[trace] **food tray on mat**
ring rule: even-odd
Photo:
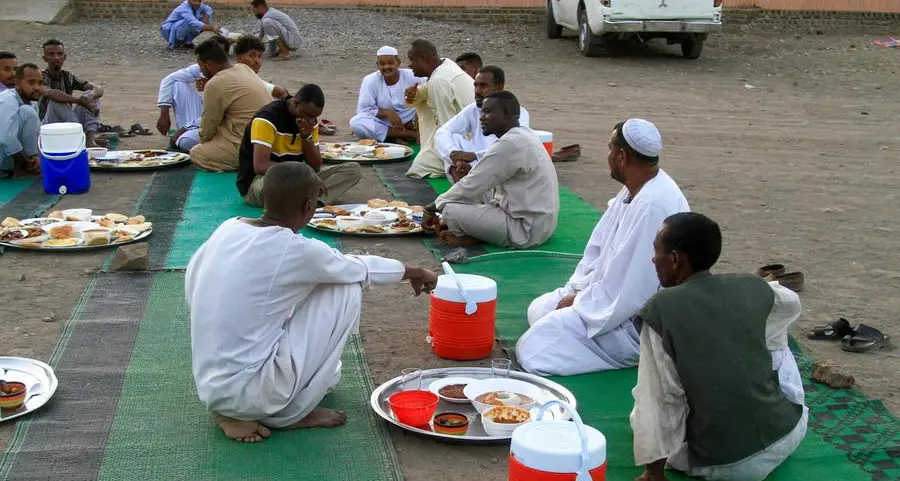
[[[103,171],[142,171],[162,169],[190,163],[190,156],[186,154],[161,150],[145,149],[146,150],[122,151],[109,151],[102,157],[89,159],[89,165],[92,170]]]
[[[317,209],[313,219],[308,223],[308,227],[321,231],[349,235],[369,237],[386,237],[416,235],[426,232],[421,225],[422,216],[421,206],[410,206],[404,202],[396,201],[389,202],[379,199],[372,199],[366,204],[356,204],[328,205]]]
[[[145,239],[152,234],[152,224],[141,215],[130,217],[121,214],[111,213],[103,215],[93,215],[92,209],[70,209],[50,213],[48,217],[30,218],[21,220],[9,217],[3,220],[0,226],[0,247],[37,251],[80,251],[100,249],[137,242]]]
[[[6,382],[11,394],[0,394],[0,422],[8,421],[37,410],[48,402],[54,394],[58,386],[58,381],[52,368],[43,362],[32,359],[17,357],[0,357],[0,380]],[[23,385],[25,390],[24,398],[19,394],[14,394],[13,387]],[[25,402],[17,409],[1,408],[7,404],[14,404],[23,400]]]
[[[443,413],[459,413],[468,418],[469,425],[464,435],[434,432],[434,420],[428,426],[416,427],[405,424],[399,421],[392,409],[389,400],[393,394],[402,391],[403,377],[399,376],[375,388],[370,398],[370,403],[373,410],[387,422],[413,433],[447,442],[469,444],[500,444],[509,442],[512,434],[497,436],[489,435],[485,430],[479,413],[471,402],[448,402],[442,395],[434,415],[435,417]],[[523,372],[511,371],[508,379],[527,382],[540,392],[529,410],[533,420],[542,404],[552,400],[562,400],[576,410],[577,406],[575,396],[562,385],[538,376]],[[421,391],[431,391],[432,384],[439,383],[442,387],[442,380],[450,377],[477,380],[492,379],[492,368],[462,367],[425,370],[421,371]],[[569,415],[560,408],[556,407],[549,410],[544,419],[569,419]]]
[[[391,143],[379,143],[373,140],[363,140],[358,142],[320,142],[319,147],[324,163],[331,164],[354,162],[365,165],[370,164],[378,164],[407,161],[413,154],[413,148],[404,145]]]

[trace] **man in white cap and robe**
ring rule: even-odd
[[[418,128],[416,124],[416,109],[405,104],[406,89],[426,82],[426,78],[416,77],[412,70],[407,68],[400,68],[401,60],[396,48],[389,46],[383,46],[376,52],[376,65],[378,70],[364,77],[360,89],[356,115],[350,119],[350,129],[359,139],[372,139],[382,142],[389,139],[404,141],[418,141]]]
[[[593,232],[582,259],[565,285],[534,300],[529,307],[527,315],[530,328],[517,342],[517,355],[520,365],[529,372],[541,375],[572,375],[637,366],[639,357],[639,330],[635,318],[640,308],[661,287],[652,263],[654,238],[663,221],[672,214],[690,211],[689,204],[673,179],[658,166],[662,143],[661,134],[651,122],[636,118],[617,124],[613,131],[608,146],[608,161],[612,178],[625,185],[612,201]]]

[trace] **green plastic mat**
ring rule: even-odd
[[[811,360],[798,353],[798,361],[804,376],[810,410],[810,429],[804,442],[785,464],[778,468],[768,479],[778,481],[813,479],[817,481],[879,479],[900,479],[900,423],[878,402],[869,401],[859,391],[830,389],[814,383],[809,378]],[[538,296],[564,284],[578,263],[579,256],[550,253],[510,252],[483,256],[455,266],[457,272],[484,275],[496,280],[499,288],[496,323],[497,337],[503,347],[513,347],[516,341],[527,329],[526,311],[530,302]],[[641,468],[635,467],[633,461],[633,438],[628,417],[633,406],[631,391],[636,382],[636,368],[575,376],[550,378],[570,389],[579,401],[579,412],[586,422],[606,434],[608,445],[608,480],[613,481],[631,481],[641,473]],[[693,479],[676,473],[667,473],[671,481]],[[894,455],[899,461],[894,465]]]
[[[347,410],[348,424],[338,428],[289,431],[274,430],[271,438],[259,444],[244,444],[228,440],[212,422],[209,414],[198,401],[191,372],[190,333],[190,315],[184,300],[184,273],[159,273],[155,277],[128,368],[100,470],[99,480],[119,481],[128,479],[150,481],[209,480],[401,480],[383,424],[370,409],[368,397],[372,387],[358,336],[351,337],[343,357],[343,377],[338,389],[326,398],[325,405]]]
[[[31,185],[36,180],[32,179],[4,179],[0,181],[0,205],[7,203]]]
[[[263,209],[246,205],[238,193],[235,185],[236,173],[221,173],[197,172],[186,203],[184,207],[184,213],[176,231],[172,247],[166,260],[165,267],[171,269],[186,268],[193,254],[212,234],[221,223],[230,218],[239,216],[258,217]],[[318,239],[333,247],[338,247],[339,238],[337,235],[306,228],[301,232],[304,236]]]

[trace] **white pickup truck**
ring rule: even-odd
[[[642,42],[654,38],[666,38],[669,44],[680,43],[683,56],[693,60],[700,56],[704,42],[709,33],[722,31],[722,0],[547,0],[547,34],[549,38],[559,38],[564,27],[578,32],[579,46],[585,56],[595,56],[601,54],[603,42],[637,36]]]

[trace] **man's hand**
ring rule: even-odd
[[[320,199],[328,195],[329,190],[328,187],[324,181],[320,181],[319,190],[319,197]]]
[[[286,97],[289,95],[288,91],[284,88],[279,86],[275,86],[272,93],[273,98],[281,99]]]
[[[464,161],[455,161],[452,166],[450,170],[451,177],[455,183],[460,181],[463,178],[469,173],[471,169],[471,165]]]
[[[386,119],[391,125],[391,126],[400,128],[404,127],[404,123],[398,114],[394,111],[387,111],[385,114]]]
[[[573,295],[569,295],[565,297],[558,303],[557,308],[558,309],[562,309],[567,307],[571,307],[574,303],[575,297],[577,296]]]
[[[456,151],[452,151],[450,154],[450,160],[455,164],[458,162],[470,163],[476,160],[476,155],[470,152]]]
[[[214,34],[219,34],[221,29],[219,25],[215,24],[207,23],[203,28],[204,31],[206,31],[210,32]]]
[[[431,292],[435,287],[437,280],[437,276],[432,271],[419,267],[407,267],[404,276],[404,280],[408,279],[413,289],[416,297],[423,292]]]
[[[301,136],[304,139],[311,136],[313,131],[315,127],[315,122],[311,121],[304,118],[300,118],[296,120],[297,126]]]
[[[171,120],[168,113],[163,114],[162,111],[156,125],[157,130],[162,136],[167,136],[171,128]]]
[[[25,163],[24,167],[26,171],[30,174],[40,174],[41,170],[41,167],[39,159],[37,156],[34,156]]]
[[[418,90],[418,85],[414,85],[409,87],[405,91],[405,97],[406,103],[411,104],[415,102],[417,98]]]
[[[95,116],[99,114],[99,110],[96,105],[93,101],[84,97],[79,97],[77,104],[90,112]]]
[[[208,81],[208,79],[204,78],[199,78],[195,83],[195,87],[198,92],[203,92],[205,88],[205,86]]]

